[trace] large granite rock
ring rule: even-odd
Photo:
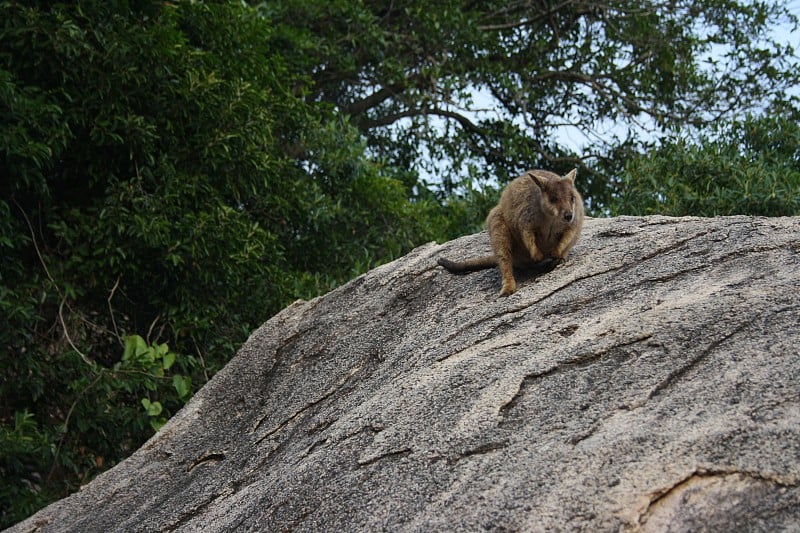
[[[70,497],[49,506],[11,531],[313,531],[568,530],[606,531],[799,530],[800,519],[800,218],[644,218],[590,219],[568,262],[537,278],[523,279],[512,297],[499,297],[500,279],[495,269],[456,277],[435,264],[441,254],[457,259],[489,251],[487,234],[476,234],[441,245],[428,244],[311,302],[296,302],[258,329],[231,362],[185,408],[135,454]]]

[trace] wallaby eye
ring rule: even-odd
[[[549,199],[551,203],[556,204],[557,202],[557,197],[551,195]]]

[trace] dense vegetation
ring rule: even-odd
[[[427,240],[443,240],[479,229],[500,184],[524,168],[543,167],[561,171],[580,165],[581,186],[594,213],[800,214],[800,113],[788,90],[799,82],[793,49],[771,41],[766,30],[776,22],[796,23],[781,4],[742,4],[720,1],[624,4],[438,1],[277,0],[252,4],[97,0],[73,3],[0,2],[0,465],[0,526],[7,526],[69,492],[132,452],[230,358],[250,331],[293,299],[314,296]],[[565,124],[596,138],[579,153],[559,142],[556,132]],[[713,48],[716,60],[703,62]]]
[[[711,216],[742,214],[769,216],[800,215],[800,113],[793,109],[775,109],[769,116],[732,122],[716,129],[711,137],[705,137],[695,144],[679,139],[664,143],[657,149],[631,159],[621,177],[622,186],[612,203],[612,213],[638,215],[654,214]]]

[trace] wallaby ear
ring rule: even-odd
[[[577,168],[575,168],[565,175],[564,178],[569,180],[574,184],[575,179],[577,174]]]
[[[545,183],[543,179],[538,176],[533,172],[528,172],[528,175],[532,180],[540,189],[544,190],[545,188]]]

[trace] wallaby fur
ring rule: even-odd
[[[499,203],[489,213],[486,221],[493,251],[491,255],[460,262],[439,258],[438,263],[452,273],[462,273],[499,266],[502,278],[501,295],[510,295],[517,289],[513,273],[513,267],[529,267],[549,263],[553,266],[564,260],[570,250],[578,240],[584,220],[583,200],[574,185],[577,168],[562,177],[546,170],[531,170],[512,180],[503,191]]]

